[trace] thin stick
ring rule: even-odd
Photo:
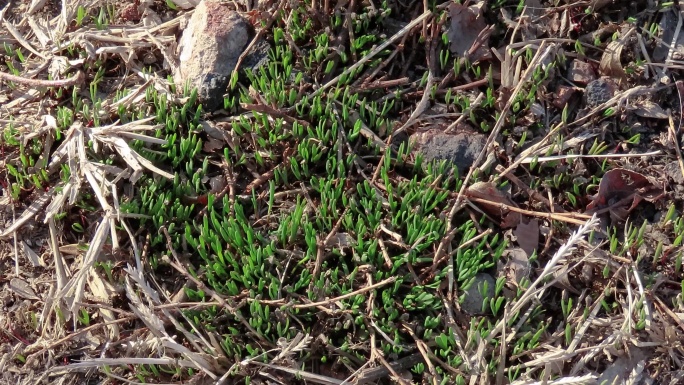
[[[508,205],[503,203],[495,202],[485,199],[473,197],[468,197],[468,201],[484,204],[490,206],[500,207],[501,209],[515,212],[530,216],[566,222],[581,225],[585,224],[586,220],[592,217],[588,215],[577,213],[547,213],[531,211]],[[575,218],[585,218],[584,220]]]
[[[34,87],[66,87],[82,83],[85,79],[83,72],[79,71],[74,75],[66,79],[56,80],[47,80],[26,78],[6,73],[0,71],[0,80],[17,83]]]
[[[429,11],[422,14],[417,18],[403,28],[390,38],[381,44],[353,65],[349,67],[344,71],[314,92],[311,96],[311,99],[321,94],[323,91],[337,83],[339,79],[354,71],[386,48],[423,21],[433,14]]]
[[[620,154],[604,154],[590,155],[574,154],[538,157],[527,157],[523,158],[516,162],[516,164],[528,164],[536,161],[538,163],[549,161],[553,161],[570,159],[587,158],[603,159],[604,158],[618,158],[641,157],[661,155],[663,153],[659,150],[650,152],[631,154],[632,153]]]
[[[293,308],[300,309],[322,306],[354,296],[360,294],[362,294],[369,291],[386,285],[392,283],[396,281],[396,277],[391,277],[372,285],[363,288],[356,291],[351,292],[338,297],[333,298],[323,301],[313,303],[301,304],[294,305]]]

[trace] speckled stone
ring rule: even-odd
[[[437,160],[448,160],[456,166],[460,174],[465,173],[473,164],[479,153],[483,150],[486,143],[486,136],[476,132],[445,133],[437,129],[430,130],[412,135],[410,139],[415,145],[415,150],[423,156],[423,159],[426,164]]]
[[[238,59],[251,38],[250,26],[248,21],[238,13],[231,10],[229,6],[217,0],[205,0],[198,5],[182,35],[178,48],[179,60],[177,71],[174,75],[175,84],[182,85],[188,84],[192,88],[197,87],[199,98],[206,110],[211,111],[223,105],[223,95],[226,90],[231,74],[237,63]]]
[[[461,307],[467,314],[478,314],[482,313],[482,304],[485,298],[493,298],[496,283],[495,279],[490,275],[485,273],[478,273],[474,278],[474,283],[465,291],[463,302],[461,303]],[[484,285],[485,281],[487,284],[487,290],[484,297],[479,289]]]
[[[585,97],[588,107],[595,107],[608,101],[613,97],[617,88],[616,84],[608,78],[603,77],[589,83],[585,89]]]

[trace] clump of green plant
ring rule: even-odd
[[[422,166],[420,161],[410,163],[407,146],[381,148],[364,129],[379,135],[389,135],[390,118],[400,107],[395,98],[383,98],[372,91],[353,93],[347,86],[381,64],[379,59],[345,76],[326,93],[301,92],[307,87],[305,78],[329,79],[343,71],[334,64],[368,53],[376,39],[372,29],[386,14],[358,16],[349,27],[356,33],[347,47],[332,49],[322,30],[318,32],[304,5],[283,11],[273,30],[274,43],[268,64],[232,79],[223,107],[236,114],[228,129],[234,145],[212,155],[202,151],[202,135],[195,134],[200,116],[192,102],[180,107],[167,104],[163,96],[150,91],[148,102],[164,127],[157,134],[169,142],[164,151],[140,146],[136,150],[158,163],[171,164],[178,175],[174,181],[145,180],[141,183],[138,197],[127,204],[126,209],[149,217],[142,222],[156,228],[167,226],[173,247],[191,260],[189,269],[217,293],[228,298],[247,297],[231,314],[216,306],[185,312],[194,324],[222,335],[221,346],[227,356],[268,358],[268,347],[282,338],[291,339],[298,333],[314,333],[314,325],[324,325],[328,353],[302,353],[302,359],[366,360],[365,348],[371,334],[378,334],[378,349],[390,355],[408,354],[413,338],[397,326],[404,324],[422,324],[421,336],[441,335],[444,326],[442,284],[451,270],[459,285],[467,286],[478,272],[491,268],[506,246],[499,237],[486,237],[457,253],[455,266],[433,265],[433,252],[447,231],[445,212],[461,183],[447,172],[447,163]],[[235,186],[234,194],[210,192],[204,179],[226,173],[246,181]],[[162,267],[161,256],[167,253],[165,239],[155,231],[151,236],[153,266]],[[463,245],[478,234],[471,220],[463,220],[454,241]],[[289,114],[287,119],[256,110],[245,115],[238,102],[250,105],[261,103]],[[206,292],[187,288],[186,293],[191,300],[207,301]],[[184,204],[183,196],[206,195],[206,203]],[[312,304],[338,297],[325,313]],[[377,178],[367,172],[365,163],[379,160]],[[446,360],[458,365],[458,354],[453,349],[446,353]],[[292,36],[304,55],[295,52],[284,34]],[[382,285],[366,294],[362,288],[375,284]],[[502,300],[495,300],[491,310],[498,313]],[[330,28],[341,27],[334,16]],[[213,164],[224,164],[220,174]],[[283,22],[289,11],[290,23]]]

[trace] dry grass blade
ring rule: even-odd
[[[45,80],[25,78],[0,71],[0,80],[26,85],[32,87],[66,87],[81,84],[85,78],[83,72],[79,72],[71,77],[63,80]]]
[[[24,254],[29,260],[33,266],[34,267],[45,267],[45,262],[41,259],[39,257],[29,246],[25,241],[21,241],[20,243],[22,247],[22,250]]]
[[[672,117],[670,114],[669,119],[668,131],[670,138],[674,144],[674,150],[677,156],[678,163],[683,179],[684,177],[684,156],[682,155],[682,151],[679,143],[678,136],[678,130],[675,129],[674,122]]]
[[[169,351],[175,352],[187,358],[187,361],[193,363],[195,367],[201,370],[214,380],[218,379],[218,376],[212,371],[219,369],[215,367],[217,363],[215,355],[201,354],[193,352],[183,345],[178,343],[168,336],[162,339],[163,346]]]
[[[55,272],[57,283],[57,290],[62,290],[66,285],[69,273],[65,266],[65,262],[60,251],[58,239],[58,231],[55,223],[54,218],[50,217],[48,221],[50,233],[50,243],[54,259],[55,267]]]
[[[103,302],[110,302],[116,293],[116,288],[111,285],[110,283],[103,279],[98,272],[93,272],[90,276],[88,283],[90,290],[94,297]],[[114,341],[118,340],[120,336],[120,326],[114,322],[118,319],[116,315],[111,309],[102,308],[98,310],[106,326],[104,327],[107,329],[109,338]]]
[[[519,380],[512,383],[511,385],[585,385],[596,384],[598,377],[595,375],[588,374],[583,376],[577,376],[563,377],[548,381],[539,381]]]
[[[306,349],[309,345],[313,339],[310,335],[306,334],[299,333],[289,342],[285,340],[278,341],[278,344],[281,350],[278,354],[274,359],[274,363],[287,358],[291,358],[296,354]]]
[[[174,352],[187,358],[187,362],[191,363],[191,367],[201,370],[214,379],[219,378],[214,373],[215,369],[208,359],[200,354],[192,351],[186,347],[176,342],[167,332],[163,322],[155,313],[153,309],[156,304],[160,304],[161,300],[158,294],[147,282],[142,275],[141,271],[129,265],[125,270],[128,274],[126,277],[126,293],[131,303],[130,309],[145,323],[148,328],[160,341],[162,345],[167,348],[167,352]],[[190,334],[185,331],[181,324],[174,320],[167,311],[163,311],[167,318],[172,320],[175,326],[181,330],[190,338]],[[138,290],[145,294],[147,299],[146,304],[138,295]],[[135,288],[132,286],[135,281]]]
[[[662,155],[662,151],[658,150],[652,152],[632,154],[631,153],[623,154],[607,154],[589,155],[573,154],[553,156],[531,157],[527,157],[522,159],[520,163],[523,164],[528,164],[534,162],[541,163],[546,162],[573,159],[600,159],[619,158],[623,158],[644,157]]]
[[[536,157],[547,154],[552,149],[559,152],[571,148],[575,148],[579,145],[587,140],[598,136],[598,134],[589,131],[580,133],[579,135],[565,139],[560,146],[556,144],[548,145],[544,145],[547,143],[553,138],[553,134],[555,134],[555,130],[551,130],[542,140],[533,146],[519,154],[516,159],[522,164],[529,163]]]
[[[40,213],[40,211],[50,200],[56,191],[56,187],[52,187],[46,192],[40,194],[22,214],[19,218],[15,220],[12,224],[1,232],[0,233],[0,239],[5,238],[11,235],[19,229],[20,227]]]
[[[82,172],[85,176],[97,198],[103,210],[111,213],[112,209],[105,196],[109,192],[101,187],[109,187],[104,174],[105,172],[96,164],[87,161],[82,163]]]
[[[547,276],[551,270],[563,257],[574,249],[576,244],[600,222],[595,215],[586,222],[586,223],[576,230],[547,263],[537,279],[531,284],[527,288],[524,294],[516,301],[513,304],[507,314],[516,314],[537,294],[535,289]],[[488,343],[499,334],[508,320],[502,318],[496,325],[487,337]]]
[[[332,377],[325,376],[283,366],[265,363],[257,361],[251,361],[252,364],[263,367],[291,374],[302,378],[312,383],[324,385],[343,385],[345,382]]]
[[[62,290],[57,293],[56,298],[65,299],[70,309],[74,314],[79,310],[79,304],[82,300],[85,294],[84,289],[85,284],[93,266],[105,243],[110,230],[111,223],[108,217],[106,216],[101,219],[99,224],[84,258],[78,271],[65,286]],[[73,298],[69,298],[72,294]]]
[[[37,56],[45,60],[47,59],[47,57],[33,48],[31,45],[15,27],[12,23],[7,20],[8,19],[3,18],[3,23],[8,32],[25,48],[32,53]]]
[[[97,368],[107,366],[143,365],[161,365],[178,366],[186,368],[202,369],[190,360],[173,358],[155,358],[147,357],[143,358],[127,357],[125,358],[97,358],[77,363],[70,364],[65,366],[58,366],[53,370],[65,370]]]

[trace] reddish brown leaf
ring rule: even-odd
[[[611,211],[615,211],[616,216],[623,218],[643,199],[651,202],[660,198],[664,193],[663,188],[653,184],[642,174],[629,170],[618,168],[609,171],[605,173],[599,185],[599,190],[591,203],[587,206],[587,210],[595,211],[617,205],[616,207],[611,207]]]
[[[478,182],[467,188],[465,194],[468,197],[479,198],[491,202],[491,204],[488,203],[478,202],[478,206],[486,213],[491,216],[501,219],[501,227],[506,228],[516,227],[520,222],[522,217],[520,213],[509,211],[504,206],[518,207],[509,197],[506,193],[500,190],[492,182]]]
[[[527,221],[523,220],[517,225],[513,231],[513,233],[517,239],[517,242],[521,249],[524,250],[528,257],[532,255],[537,247],[539,242],[539,223],[538,219],[534,218]]]
[[[529,279],[532,268],[529,261],[528,254],[521,248],[512,248],[504,252],[504,255],[508,257],[507,262],[504,268],[504,271],[509,283],[514,284],[511,286],[516,286],[522,283],[523,279]]]
[[[460,4],[454,3],[449,6],[449,13],[451,21],[449,29],[447,33],[450,41],[450,50],[460,57],[465,56],[473,47],[481,33],[485,32],[487,25],[480,13],[481,9],[477,6],[466,7]],[[488,47],[480,47],[474,55],[473,61],[480,59],[488,52]]]
[[[205,152],[212,153],[216,151],[217,150],[222,149],[225,145],[223,142],[212,137],[210,137],[205,141],[203,145],[203,149]]]

